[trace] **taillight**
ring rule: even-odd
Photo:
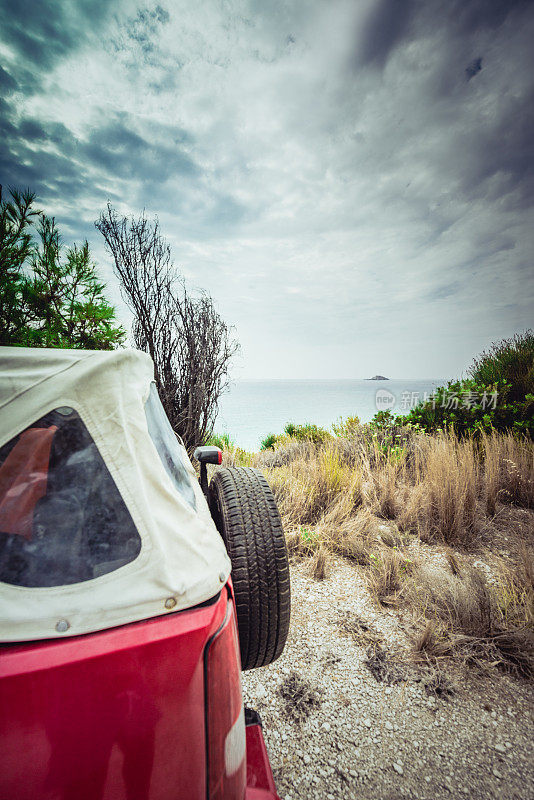
[[[236,623],[232,600],[228,600],[227,610],[224,622],[208,645],[206,657],[206,705],[207,727],[208,783],[208,800],[243,800],[246,786],[245,731],[244,714],[241,681],[241,667]]]

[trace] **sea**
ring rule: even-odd
[[[446,383],[446,378],[430,379],[361,380],[356,379],[334,380],[243,380],[233,382],[220,399],[215,431],[220,434],[227,433],[236,445],[248,451],[258,451],[262,440],[270,433],[282,433],[284,426],[290,422],[297,424],[314,423],[327,429],[341,417],[358,416],[361,422],[369,422],[377,411],[389,409],[395,414],[407,413],[412,406],[430,396],[435,388]]]

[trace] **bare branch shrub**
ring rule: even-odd
[[[95,224],[103,236],[114,261],[114,271],[120,281],[122,295],[134,316],[132,334],[134,345],[149,354],[154,362],[158,393],[173,428],[181,437],[189,450],[206,441],[212,431],[216,416],[218,399],[228,384],[227,372],[230,360],[239,347],[230,330],[218,314],[209,295],[203,292],[193,298],[172,263],[170,249],[160,231],[158,219],[150,222],[143,213],[138,219],[119,216],[109,203]]]

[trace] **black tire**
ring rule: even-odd
[[[279,657],[284,647],[288,632],[290,619],[290,581],[287,549],[279,512],[272,492],[264,476],[258,469],[240,468],[222,468],[215,473],[209,487],[209,501],[211,513],[216,525],[224,540],[232,565],[232,579],[235,595],[242,667],[245,670],[267,665]]]

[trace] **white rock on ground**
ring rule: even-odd
[[[407,680],[389,685],[376,680],[364,663],[367,651],[339,627],[340,614],[358,616],[382,632],[390,648],[402,646],[406,642],[395,611],[378,609],[373,605],[356,568],[344,560],[332,559],[328,578],[322,582],[312,581],[301,564],[292,566],[292,625],[286,649],[279,660],[270,666],[242,674],[246,704],[260,712],[264,726],[264,733],[280,797],[295,800],[351,800],[390,800],[401,796],[423,800],[465,796],[511,800],[534,798],[532,687],[522,680],[495,673],[486,677],[470,673],[461,679],[452,698],[428,699],[422,683],[414,681],[415,673]],[[293,719],[278,689],[293,671],[306,680],[317,697],[317,704],[309,706],[309,715],[304,720]]]

